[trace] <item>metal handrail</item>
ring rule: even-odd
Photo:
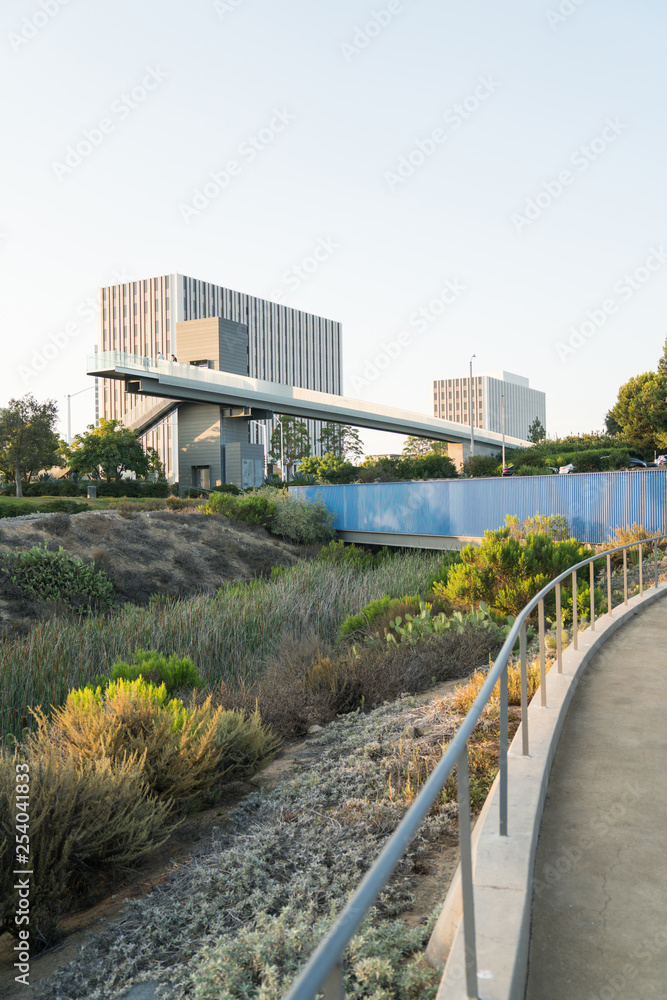
[[[344,993],[342,960],[344,950],[389,878],[440,793],[453,769],[457,765],[462,899],[467,998],[479,1000],[474,912],[468,762],[468,742],[499,680],[500,684],[499,836],[508,836],[508,662],[518,638],[520,647],[522,756],[529,756],[529,739],[527,687],[527,619],[534,609],[538,608],[541,706],[547,706],[544,600],[556,589],[557,645],[557,671],[562,674],[562,632],[563,628],[561,584],[571,576],[573,587],[573,647],[577,648],[577,571],[606,557],[607,567],[608,616],[613,617],[611,582],[611,555],[623,551],[624,605],[628,604],[627,549],[638,547],[640,596],[643,592],[643,546],[653,542],[655,566],[654,586],[658,586],[658,542],[667,540],[667,533],[638,542],[631,542],[589,557],[560,574],[531,599],[516,619],[474,702],[444,754],[419,794],[352,896],[314,952],[286,995],[285,1000],[311,1000],[321,990],[326,1000],[342,1000]],[[591,629],[595,624],[594,586],[591,590]]]

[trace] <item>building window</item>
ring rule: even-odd
[[[114,304],[113,311],[113,316],[114,320],[117,319],[117,308]]]
[[[169,289],[169,275],[165,276],[165,288],[168,289]]]

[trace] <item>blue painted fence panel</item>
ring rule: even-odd
[[[336,514],[334,526],[337,530],[476,537],[503,525],[507,514],[516,515],[521,521],[537,513],[565,515],[572,536],[589,543],[605,541],[613,528],[638,523],[648,530],[667,533],[667,469],[526,477],[421,481],[301,487],[291,487],[294,491],[311,499],[320,496],[329,510]]]

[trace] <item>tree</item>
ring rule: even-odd
[[[482,455],[471,455],[464,461],[462,471],[465,476],[478,477],[500,476],[501,460],[500,456]]]
[[[663,375],[667,375],[667,341],[666,339],[664,346],[662,355],[659,360],[657,370],[658,374]]]
[[[404,456],[413,457],[433,454],[441,456],[445,456],[448,454],[447,443],[414,436],[408,436],[403,446],[402,453]]]
[[[360,460],[363,456],[363,445],[357,428],[347,425],[328,422],[322,425],[319,437],[319,443],[324,453],[333,455],[345,459]]]
[[[310,454],[310,439],[307,425],[304,421],[289,415],[281,415],[271,438],[270,447],[270,460],[277,463],[281,461],[281,427],[282,429],[282,451],[287,469],[287,479],[289,479],[294,466]]]
[[[341,456],[329,452],[323,457],[315,455],[304,458],[299,464],[298,472],[307,475],[312,475],[318,483],[331,483],[336,484],[353,482],[357,477],[357,469],[352,463],[348,462]]]
[[[605,417],[605,429],[607,434],[611,436],[615,436],[620,434],[622,429],[620,425],[613,416],[612,411],[608,411]]]
[[[624,438],[637,449],[648,452],[664,447],[667,442],[667,374],[649,372],[633,377],[619,389],[617,402],[610,411],[610,415],[620,427]]]
[[[32,475],[42,469],[63,464],[61,442],[55,430],[58,415],[56,402],[50,399],[41,404],[29,393],[19,399],[10,399],[7,407],[0,411],[0,468],[7,477],[16,481],[16,496],[22,496],[22,480],[24,476],[29,481]]]
[[[148,471],[156,473],[157,480],[165,480],[166,476],[165,471],[165,463],[161,460],[159,452],[154,448],[150,446],[146,448],[146,453],[148,460]]]
[[[123,472],[131,471],[144,476],[149,470],[151,459],[144,453],[139,434],[122,425],[122,421],[101,419],[98,428],[90,424],[87,432],[76,436],[67,452],[67,457],[71,471],[81,475],[86,474],[94,478],[119,481]]]
[[[546,435],[546,431],[537,415],[532,424],[529,426],[527,440],[534,444],[538,443],[544,439]]]

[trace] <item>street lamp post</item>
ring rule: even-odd
[[[71,398],[96,387],[92,385],[75,393],[69,394],[66,395],[67,405],[67,444],[70,445],[71,443]]]
[[[504,471],[505,465],[505,408],[504,391],[501,395],[502,413],[502,466]]]
[[[281,480],[284,484],[285,480],[284,448],[283,429],[282,419],[281,417],[279,423],[280,429],[281,451]]]
[[[472,369],[473,367],[472,362],[476,355],[477,354],[473,354],[470,360],[469,391],[470,426],[470,452],[471,456],[474,455],[474,436],[473,413],[472,388]]]

